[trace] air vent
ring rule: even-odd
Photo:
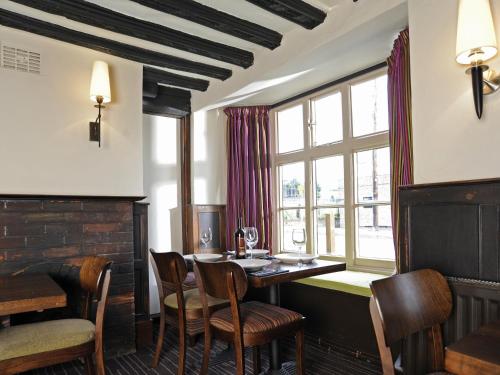
[[[40,74],[41,68],[41,57],[40,53],[31,51],[27,49],[13,47],[1,43],[1,57],[0,66],[6,69],[22,72]]]

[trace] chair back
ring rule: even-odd
[[[179,286],[182,290],[182,283],[186,278],[188,270],[183,256],[176,252],[157,252],[153,249],[149,249],[153,258],[154,264],[154,268],[156,268],[158,276],[162,283],[173,284],[175,291]]]
[[[416,271],[397,275],[384,279],[373,281],[371,285],[372,295],[370,303],[370,310],[384,369],[384,374],[394,373],[386,369],[389,365],[393,367],[393,363],[389,347],[400,340],[420,331],[429,330],[428,338],[431,350],[428,367],[430,371],[438,371],[442,369],[444,356],[441,329],[440,325],[448,319],[452,310],[452,295],[446,280],[439,272],[429,269],[424,269]]]
[[[210,296],[221,299],[240,301],[246,293],[248,287],[247,276],[243,268],[236,263],[228,261],[226,262],[204,262],[198,261],[195,257],[195,271],[200,291],[205,293]]]

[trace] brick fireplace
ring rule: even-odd
[[[105,322],[104,341],[108,355],[120,355],[135,350],[134,300],[133,203],[144,197],[107,197],[0,195],[0,275],[43,272],[51,274],[55,280],[64,284],[66,278],[69,283],[77,277],[82,258],[88,255],[105,256],[113,261],[111,283]]]

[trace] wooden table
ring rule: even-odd
[[[38,311],[66,306],[66,295],[62,288],[48,275],[44,274],[26,274],[14,276],[0,276],[0,317],[25,312]]]
[[[281,283],[293,281],[308,277],[342,271],[346,270],[346,263],[342,262],[327,261],[321,260],[316,260],[310,264],[296,265],[291,265],[280,263],[274,263],[265,269],[270,268],[278,270],[286,270],[289,272],[260,277],[249,275],[248,279],[251,286],[256,288],[269,287],[269,302],[274,305],[280,305],[280,293],[279,288]],[[279,341],[276,340],[271,343],[271,372],[278,373],[282,366],[280,355],[280,350]]]
[[[468,335],[456,342],[446,347],[445,352],[445,370],[457,375],[464,374],[500,374],[500,319],[499,321],[482,326],[479,330]]]

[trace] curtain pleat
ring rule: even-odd
[[[245,226],[253,226],[257,228],[259,237],[257,248],[269,249],[272,253],[272,186],[270,153],[270,131],[269,108],[265,106],[245,107],[227,108],[223,111],[227,114],[227,171],[228,175],[227,182],[226,226],[227,248],[231,250],[234,245],[233,236],[237,226],[237,219],[242,216]]]
[[[394,243],[396,251],[396,264],[398,273],[400,269],[400,261],[398,251],[400,247],[399,228],[399,186],[413,184],[412,124],[411,101],[410,56],[410,50],[409,29],[404,29],[395,41],[391,55],[387,60],[388,68],[389,112],[390,121],[389,129],[391,156],[391,189],[393,233]]]

